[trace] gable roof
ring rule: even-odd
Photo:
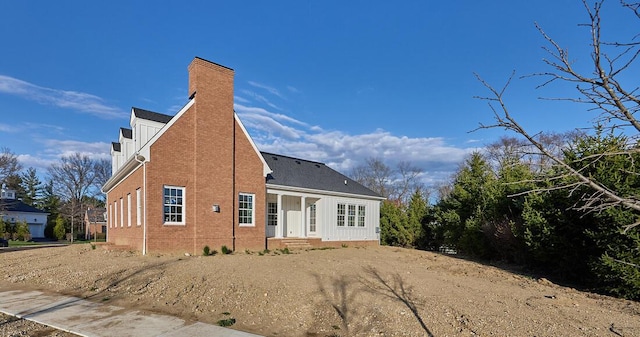
[[[106,222],[105,216],[106,210],[106,208],[93,208],[91,209],[87,209],[87,217],[90,223],[102,223]]]
[[[134,115],[139,118],[152,121],[163,123],[165,124],[169,122],[173,117],[173,116],[168,115],[150,111],[134,107],[132,109]]]
[[[383,199],[380,195],[348,177],[334,170],[322,163],[291,157],[264,152],[261,152],[261,154],[273,172],[267,176],[267,184],[279,185],[283,186],[319,190],[330,192],[337,192],[349,194],[368,196]]]
[[[121,126],[120,131],[123,137],[128,139],[132,139],[132,129],[122,127]]]
[[[14,199],[0,199],[0,212],[17,212],[40,213],[48,213],[32,206],[28,205],[20,200]]]

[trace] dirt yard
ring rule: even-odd
[[[544,279],[537,279],[502,270],[498,268],[435,253],[387,247],[352,248],[267,253],[237,252],[231,255],[199,256],[156,255],[144,256],[136,253],[83,245],[0,253],[0,290],[29,289],[56,292],[83,297],[89,300],[152,312],[175,315],[189,321],[200,321],[214,324],[229,323],[231,328],[269,336],[629,336],[640,336],[640,303],[610,298],[556,285]]]

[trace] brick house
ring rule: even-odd
[[[106,223],[107,218],[106,213],[106,208],[99,207],[97,208],[93,208],[89,207],[85,212],[83,222],[84,220],[85,238],[88,239],[96,239],[96,234],[106,234]]]
[[[233,110],[233,69],[196,57],[189,66],[189,101],[174,117],[132,107],[130,128],[120,128],[119,141],[112,144],[112,176],[101,189],[107,196],[107,241],[146,252],[186,252],[199,255],[206,244],[214,250],[224,245],[233,250],[260,250],[291,245],[320,246],[348,244],[357,245],[379,244],[379,210],[382,197],[354,181],[321,163],[274,154],[260,152]]]

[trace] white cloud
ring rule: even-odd
[[[45,152],[49,155],[58,158],[71,155],[77,153],[79,153],[93,159],[110,158],[110,144],[105,142],[85,142],[73,140],[68,140],[48,139],[44,141],[46,148]]]
[[[16,133],[20,131],[21,130],[19,127],[11,126],[13,125],[1,124],[0,122],[0,132],[12,133]]]
[[[234,96],[234,102],[246,103],[250,103],[250,101],[249,100],[239,96]]]
[[[353,134],[337,130],[327,131],[317,126],[312,126],[283,114],[276,114],[262,108],[246,106],[235,104],[236,111],[261,151],[270,152],[322,162],[345,174],[349,174],[356,166],[364,164],[367,158],[381,158],[388,165],[393,167],[402,161],[407,161],[423,170],[422,181],[428,186],[434,186],[443,180],[447,180],[471,152],[478,150],[475,146],[462,148],[451,145],[442,137],[416,137],[398,136],[380,128],[369,133]]]
[[[295,87],[291,86],[287,86],[287,88],[290,92],[294,93],[298,94],[296,93],[301,93],[301,91]]]
[[[8,76],[0,75],[0,93],[10,94],[21,97],[25,99],[32,100],[45,105],[51,105],[76,111],[82,113],[90,114],[104,119],[127,118],[128,116],[127,112],[115,107],[106,105],[102,98],[91,94],[80,92],[54,89],[38,86],[34,84]]]
[[[271,102],[265,97],[249,90],[244,89],[246,90],[241,90],[244,94],[249,96],[252,97],[259,102],[266,104],[272,108],[279,110],[283,110],[282,109],[273,103]]]
[[[286,97],[280,93],[280,91],[278,89],[262,84],[252,81],[248,81],[248,84],[254,87],[258,88],[263,89],[274,95],[279,97],[282,99],[286,99]]]

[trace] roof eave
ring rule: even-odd
[[[385,197],[368,195],[351,193],[322,190],[282,185],[275,184],[271,184],[267,183],[266,186],[268,188],[302,193],[313,194],[336,196],[344,197],[365,199],[376,200],[382,201],[387,199]]]

